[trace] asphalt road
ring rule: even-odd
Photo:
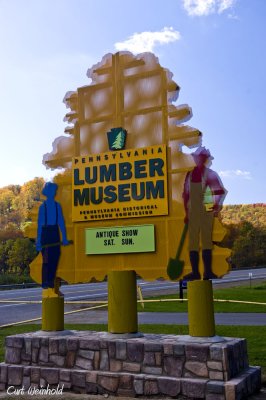
[[[4,290],[0,291],[0,326],[17,322],[22,321],[30,320],[41,316],[41,304],[24,304],[19,301],[41,301],[41,288],[26,289]],[[69,285],[62,286],[61,290],[64,294],[66,301],[97,300],[107,299],[107,282],[96,283]],[[233,271],[221,279],[212,281],[215,287],[253,283],[266,279],[266,268],[249,270]],[[266,313],[264,314],[233,314],[216,314],[216,324],[242,325],[241,324],[247,325],[266,324]],[[179,285],[177,282],[165,281],[156,281],[150,282],[139,280],[137,284],[141,287],[142,293],[144,298],[153,295],[160,295],[168,293],[179,293]],[[101,311],[83,311],[85,312],[68,315],[64,318],[66,322],[76,322],[97,323],[99,320],[107,322],[107,316]],[[160,323],[183,324],[187,324],[187,316],[181,314],[165,313],[160,315]],[[158,318],[154,320],[155,314],[148,316],[152,313],[139,313],[139,323],[155,323]],[[82,307],[77,305],[65,305],[66,312]],[[7,300],[13,300],[15,303],[8,303]],[[252,277],[248,274],[252,273]],[[220,318],[224,315],[224,319]]]

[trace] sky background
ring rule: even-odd
[[[219,173],[228,192],[225,204],[256,203],[266,202],[265,168],[266,86],[266,0],[136,0],[132,1],[122,0],[0,0],[0,87],[1,91],[0,104],[1,128],[0,187],[10,184],[22,184],[36,176],[51,177],[52,173],[42,165],[43,154],[51,151],[54,139],[64,134],[65,123],[63,119],[67,110],[62,102],[65,93],[90,83],[86,75],[87,69],[102,59],[103,55],[127,49],[135,54],[151,50],[159,59],[160,64],[174,74],[173,78],[181,88],[176,105],[187,103],[192,109],[194,115],[187,124],[203,132],[203,145],[209,148],[214,157],[212,168]]]

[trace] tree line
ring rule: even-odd
[[[35,203],[40,201],[42,188],[44,184],[44,178],[36,178],[22,185],[9,185],[0,189],[0,277],[21,276],[24,280],[29,274],[29,265],[36,255],[35,242],[22,236],[26,225],[31,223],[29,215]],[[229,261],[233,268],[240,268],[262,266],[266,266],[266,204],[260,203],[260,204],[224,206],[220,216],[223,224],[227,229],[227,234],[224,239],[219,245],[232,249],[232,253]]]

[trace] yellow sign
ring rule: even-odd
[[[136,149],[115,151],[85,156],[75,157],[72,162],[72,220],[76,222],[79,221],[90,221],[125,218],[157,216],[160,215],[168,215],[167,176],[166,146],[164,144],[155,146]]]

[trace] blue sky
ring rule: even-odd
[[[266,78],[266,23],[266,0],[135,0],[131,2],[123,0],[0,0],[0,42],[1,62],[0,66],[1,166],[0,187],[9,184],[22,184],[36,176],[43,176],[48,180],[52,173],[42,165],[43,154],[52,151],[52,141],[63,133],[66,125],[63,121],[66,109],[62,101],[66,92],[88,84],[87,69],[101,60],[104,54],[121,50],[129,50],[136,54],[150,50],[158,56],[161,65],[173,72],[175,80],[181,88],[177,105],[187,103],[193,109],[193,118],[187,123],[203,132],[203,143],[212,153],[214,157],[212,168],[218,171],[228,192],[226,204],[266,202],[265,174]]]

